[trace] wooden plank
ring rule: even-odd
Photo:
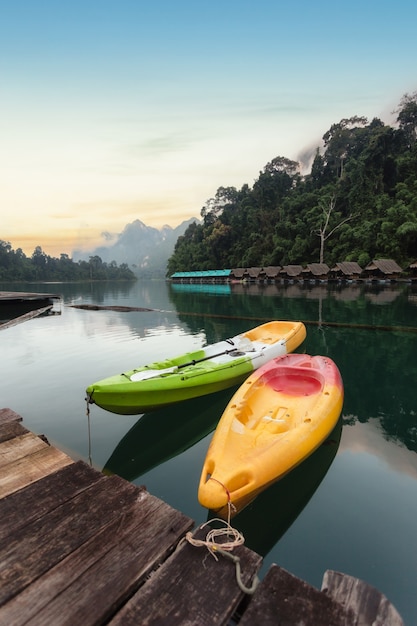
[[[0,301],[24,301],[52,299],[61,299],[61,296],[55,293],[38,293],[34,292],[6,291],[0,291]]]
[[[345,611],[342,606],[326,595],[278,566],[272,565],[250,601],[249,605],[239,622],[239,626],[252,626],[257,623],[266,626],[316,626],[320,625],[343,626],[350,626],[356,624],[353,614]]]
[[[22,421],[22,417],[12,410],[13,409],[7,408],[4,408],[0,409],[0,425],[6,423],[14,421]]]
[[[322,585],[322,591],[337,602],[344,606],[346,610],[351,610],[358,618],[357,624],[370,625],[375,625],[404,626],[404,622],[395,608],[382,593],[367,583],[361,580],[345,574],[330,570],[327,570],[324,575]]]
[[[20,528],[34,521],[65,502],[65,501],[74,497],[93,484],[104,479],[103,475],[82,461],[78,461],[54,472],[42,479],[23,488],[0,500],[0,541],[5,537],[14,533]]]
[[[33,454],[22,458],[3,466],[0,477],[0,498],[5,497],[22,488],[69,464],[73,463],[72,459],[62,452],[48,445]]]
[[[124,509],[137,500],[140,495],[135,487],[117,476],[110,476],[99,482],[32,523],[25,526],[0,542],[0,579],[2,583],[0,590],[0,604],[10,599],[59,562],[115,519],[123,516]]]
[[[5,441],[0,444],[0,469],[12,462],[16,461],[26,456],[28,456],[48,446],[46,442],[36,435],[30,432],[27,433]]]
[[[86,626],[105,623],[137,589],[151,570],[158,566],[172,551],[179,540],[193,525],[193,521],[160,500],[142,491],[138,500],[124,510],[123,515],[110,524],[40,578],[35,581],[20,594],[1,608],[1,618],[5,624],[25,624],[35,626],[42,624],[51,624],[55,626],[79,624]]]
[[[53,308],[53,305],[49,305],[44,307],[30,311],[26,313],[0,324],[0,330],[6,329],[16,325],[23,322],[30,320],[39,316],[45,313]]]
[[[28,433],[29,431],[24,427],[17,421],[9,421],[11,422],[0,423],[0,443]]]
[[[168,561],[151,576],[132,598],[109,623],[112,626],[155,625],[183,626],[187,624],[197,624],[201,626],[226,625],[245,594],[239,587],[236,580],[235,564],[230,560],[220,555],[218,562],[209,554],[206,548],[192,546],[185,541]],[[248,586],[261,565],[262,558],[241,545],[233,550],[233,555],[240,557],[243,583]],[[196,538],[205,538],[209,526],[195,534]]]

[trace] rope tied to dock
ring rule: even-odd
[[[242,580],[240,557],[232,554],[233,548],[244,545],[244,535],[230,525],[231,512],[234,507],[229,496],[228,503],[228,517],[227,521],[220,518],[214,518],[206,522],[199,527],[200,530],[213,522],[219,522],[225,526],[221,528],[211,528],[207,534],[205,540],[196,539],[190,531],[186,534],[185,539],[192,545],[196,547],[206,547],[208,551],[214,558],[217,562],[219,560],[218,555],[225,557],[234,562],[236,574],[236,580],[239,587],[245,594],[252,595],[255,591],[259,583],[259,579],[256,575],[253,581],[251,587],[247,587]]]
[[[236,547],[244,544],[244,537],[238,530],[233,528],[228,522],[219,518],[215,518],[198,527],[201,529],[213,522],[220,522],[226,525],[224,528],[213,528],[209,530],[204,540],[194,538],[192,532],[187,532],[186,537],[187,541],[192,545],[196,547],[206,547],[210,554],[218,561],[218,557],[217,554],[229,553]],[[226,538],[226,540],[218,541],[219,538]]]

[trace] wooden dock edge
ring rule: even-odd
[[[0,330],[4,330],[24,322],[35,318],[43,315],[47,313],[52,310],[53,306],[52,304],[41,308],[33,310],[7,321],[0,324]]]
[[[275,564],[271,566],[252,596],[245,594],[237,584],[234,562],[224,558],[217,561],[203,548],[196,548],[183,538],[195,526],[192,520],[147,492],[146,487],[138,487],[116,476],[105,476],[82,461],[75,461],[49,444],[44,436],[35,435],[22,426],[22,417],[10,409],[2,408],[0,413],[0,623],[9,625],[38,624],[130,625],[137,624],[178,626],[184,624],[215,626],[232,622],[244,626],[261,623],[265,626],[280,624],[311,626],[389,625],[404,626],[401,616],[383,594],[363,581],[332,570],[325,571],[321,590],[316,589]],[[235,549],[241,567],[243,583],[250,586],[261,566],[262,558],[243,545]],[[194,531],[194,537],[204,538],[208,529]]]

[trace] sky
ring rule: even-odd
[[[352,0],[349,4],[331,1],[229,0],[202,2],[183,0],[0,0],[0,238],[30,256],[38,245],[50,256],[71,255],[74,250],[92,250],[117,236],[126,225],[137,219],[152,227],[177,226],[184,220],[197,216],[219,187],[252,186],[267,163],[279,155],[297,161],[317,149],[325,132],[341,119],[358,115],[395,124],[394,112],[404,94],[417,91],[417,3],[406,0]]]

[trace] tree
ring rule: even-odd
[[[412,94],[405,94],[400,103],[399,108],[396,112],[398,113],[397,120],[401,129],[405,134],[408,146],[410,147],[415,144],[417,137],[417,91]]]
[[[266,164],[251,188],[246,184],[240,190],[220,186],[214,198],[207,203],[202,212],[203,221],[194,231],[190,230],[177,246],[167,268],[182,271],[197,269],[215,269],[207,264],[233,268],[255,265],[307,264],[320,257],[321,263],[326,255],[327,263],[347,260],[356,261],[363,267],[368,260],[378,256],[397,259],[404,266],[417,258],[417,186],[415,174],[417,170],[417,92],[403,97],[398,113],[399,128],[393,128],[374,117],[369,124],[365,117],[354,116],[333,124],[323,137],[324,147],[317,150],[310,174],[301,177],[296,162],[281,156],[276,157]]]
[[[320,263],[324,263],[324,246],[327,239],[333,235],[335,231],[348,221],[352,219],[352,215],[345,218],[340,221],[329,231],[328,231],[330,219],[336,207],[336,199],[333,194],[329,199],[323,199],[319,204],[322,214],[320,223],[318,227],[314,232],[320,239]]]
[[[290,176],[294,176],[299,170],[299,163],[291,160],[285,157],[279,156],[271,160],[264,168],[264,173],[268,173],[273,175],[277,173],[285,173]]]
[[[233,187],[220,187],[217,191],[215,197],[209,199],[201,210],[200,214],[206,225],[213,224],[218,217],[222,214],[226,206],[230,205],[236,202],[237,198],[237,190]]]
[[[31,258],[32,262],[35,272],[35,279],[41,279],[50,278],[48,274],[48,257],[42,250],[41,246],[36,246]]]
[[[90,273],[90,280],[99,280],[104,277],[103,276],[102,269],[103,264],[102,260],[100,256],[95,255],[89,257]]]
[[[323,137],[324,144],[326,149],[325,154],[325,160],[326,164],[338,178],[342,178],[344,173],[344,165],[350,149],[354,143],[356,134],[356,129],[365,127],[367,123],[367,117],[354,116],[350,118],[344,118],[337,124],[333,124]]]

